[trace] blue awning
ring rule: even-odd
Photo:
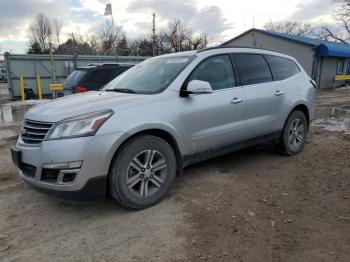
[[[350,46],[338,44],[334,44],[326,43],[328,44],[321,43],[317,48],[317,54],[320,56],[324,56],[341,57],[345,57],[349,58],[350,56]]]

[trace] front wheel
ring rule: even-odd
[[[293,155],[298,153],[302,150],[307,138],[308,126],[307,120],[305,115],[302,111],[296,110],[291,113],[288,118],[284,127],[282,135],[280,139],[280,143],[282,147],[284,152],[288,155]]]
[[[143,135],[134,138],[129,141],[118,151],[110,169],[109,179],[111,196],[116,200],[126,207],[132,209],[142,209],[153,205],[161,201],[168,192],[173,181],[176,175],[176,160],[174,152],[170,145],[164,140],[154,136],[148,135]]]

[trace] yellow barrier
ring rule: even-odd
[[[334,78],[335,81],[346,80],[350,80],[350,75],[336,75]]]
[[[63,90],[63,84],[50,84],[50,90],[53,91],[58,91]]]
[[[42,91],[41,84],[41,80],[39,75],[36,76],[37,83],[37,87],[38,95],[39,99],[42,99]]]
[[[21,93],[21,100],[24,101],[25,99],[24,84],[24,79],[22,75],[20,78],[20,85],[21,91],[20,89]]]

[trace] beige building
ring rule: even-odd
[[[334,81],[335,75],[345,75],[350,73],[349,70],[350,46],[344,44],[321,40],[305,37],[267,31],[253,28],[222,44],[222,46],[231,46],[235,47],[239,46],[246,47],[252,47],[272,50],[293,56],[301,63],[306,71],[317,83],[319,88],[327,88],[338,87],[344,85],[346,81]]]

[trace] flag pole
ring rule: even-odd
[[[181,52],[181,45],[180,38],[176,38],[178,39],[178,52]],[[179,18],[177,25],[177,28],[180,24],[180,20]]]

